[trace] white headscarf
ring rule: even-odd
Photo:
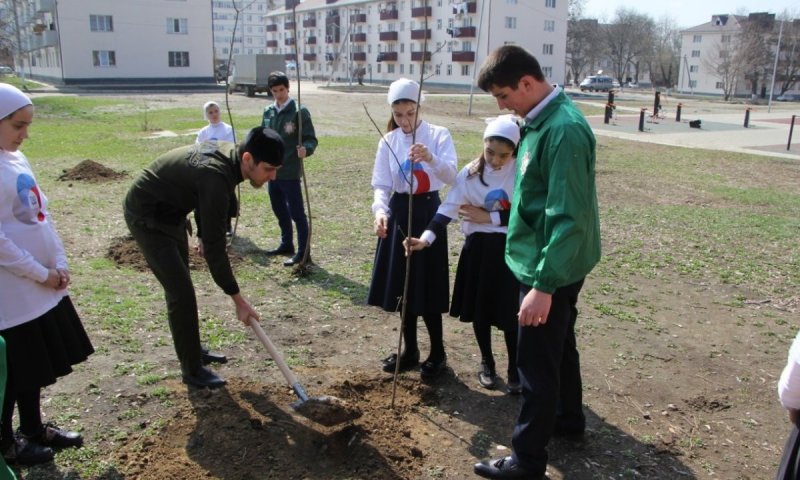
[[[390,84],[387,100],[390,105],[397,101],[404,100],[411,101],[416,103],[419,97],[419,103],[424,102],[424,95],[420,95],[420,87],[418,83],[412,80],[404,78],[400,78]]]
[[[17,88],[11,85],[3,83],[0,83],[0,120],[4,119],[20,109],[29,105],[33,105],[31,99],[24,93]]]
[[[213,105],[218,107],[217,108],[221,110],[218,103],[215,101],[209,101],[204,104],[203,109],[203,115],[205,120],[209,120],[207,114],[207,108]]]

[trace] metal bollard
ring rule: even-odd
[[[744,128],[749,128],[749,124],[750,112],[751,109],[752,108],[748,107],[746,109],[744,121]]]
[[[654,98],[654,108],[653,115],[656,116],[658,115],[660,108],[660,92],[656,90]]]
[[[796,115],[792,115],[791,123],[790,128],[787,146],[787,151],[789,151],[791,146],[791,142],[793,133],[793,127],[794,129]]]
[[[609,104],[608,104],[605,106],[604,121],[605,124],[609,124],[610,119],[612,115],[611,113],[612,109],[611,105]]]
[[[681,116],[682,104],[680,103],[678,103],[677,108],[676,118],[676,122],[680,122]]]
[[[608,104],[613,105],[614,101],[614,94],[613,90],[609,90],[608,95]]]
[[[644,132],[644,125],[646,108],[641,108],[639,122],[639,130],[640,132]]]

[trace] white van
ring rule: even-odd
[[[613,83],[613,78],[609,76],[603,76],[600,75],[596,76],[588,76],[580,83],[579,87],[582,92],[589,91],[591,92],[596,91],[608,91],[614,88]]]

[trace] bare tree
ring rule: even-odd
[[[780,48],[781,48],[778,63],[776,86],[780,95],[794,88],[800,75],[800,25],[792,21],[784,21],[783,32]]]
[[[655,26],[651,17],[639,13],[632,9],[622,7],[617,10],[613,21],[606,27],[606,43],[614,74],[621,84],[625,81],[626,74],[630,72],[631,68],[637,69],[640,60],[651,56],[653,51]]]
[[[673,87],[677,82],[677,77],[679,70],[681,42],[680,32],[674,19],[668,16],[663,16],[655,26],[655,43],[652,56],[647,59],[647,64],[651,80],[654,85],[669,88]]]
[[[745,65],[740,61],[739,50],[739,45],[740,39],[738,35],[731,34],[730,36],[723,37],[723,41],[718,41],[708,52],[705,56],[702,61],[705,68],[713,72],[720,83],[723,91],[723,96],[725,101],[729,100],[735,91],[737,85],[737,81],[742,75],[745,70]]]
[[[570,18],[568,22],[567,41],[567,63],[569,67],[571,76],[574,81],[578,81],[583,77],[585,72],[590,70],[598,61],[603,52],[603,44],[601,30],[597,20],[591,19]]]
[[[766,90],[766,81],[772,69],[774,57],[774,43],[777,43],[777,35],[775,15],[766,13],[752,13],[740,23],[742,27],[739,37],[737,54],[735,60],[741,64],[746,78],[750,84],[750,92],[755,95],[759,94],[758,88],[760,80],[762,87],[762,98]]]

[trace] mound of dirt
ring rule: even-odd
[[[101,182],[110,181],[126,177],[126,173],[122,172],[118,172],[90,159],[81,162],[71,169],[62,171],[65,172],[57,179],[63,181],[74,181]]]
[[[113,238],[107,251],[106,258],[110,259],[120,266],[129,267],[139,271],[147,271],[149,268],[144,257],[134,239],[130,235],[126,236]],[[199,255],[193,248],[190,248],[189,259],[189,267],[193,270],[207,269],[207,264],[204,258]],[[234,265],[244,260],[242,256],[229,250],[229,256],[231,263]]]
[[[429,438],[431,426],[425,419],[422,409],[436,402],[436,390],[412,378],[398,378],[394,408],[390,406],[392,379],[358,376],[332,387],[328,394],[336,396],[362,412],[362,416],[349,422],[330,427],[321,426],[292,412],[288,405],[296,399],[287,387],[267,386],[240,379],[232,379],[225,388],[218,390],[190,390],[187,395],[176,382],[173,401],[177,404],[177,414],[166,420],[155,434],[124,445],[117,453],[117,464],[127,478],[191,478],[284,479],[306,478],[401,479],[421,477],[424,457],[437,446]]]

